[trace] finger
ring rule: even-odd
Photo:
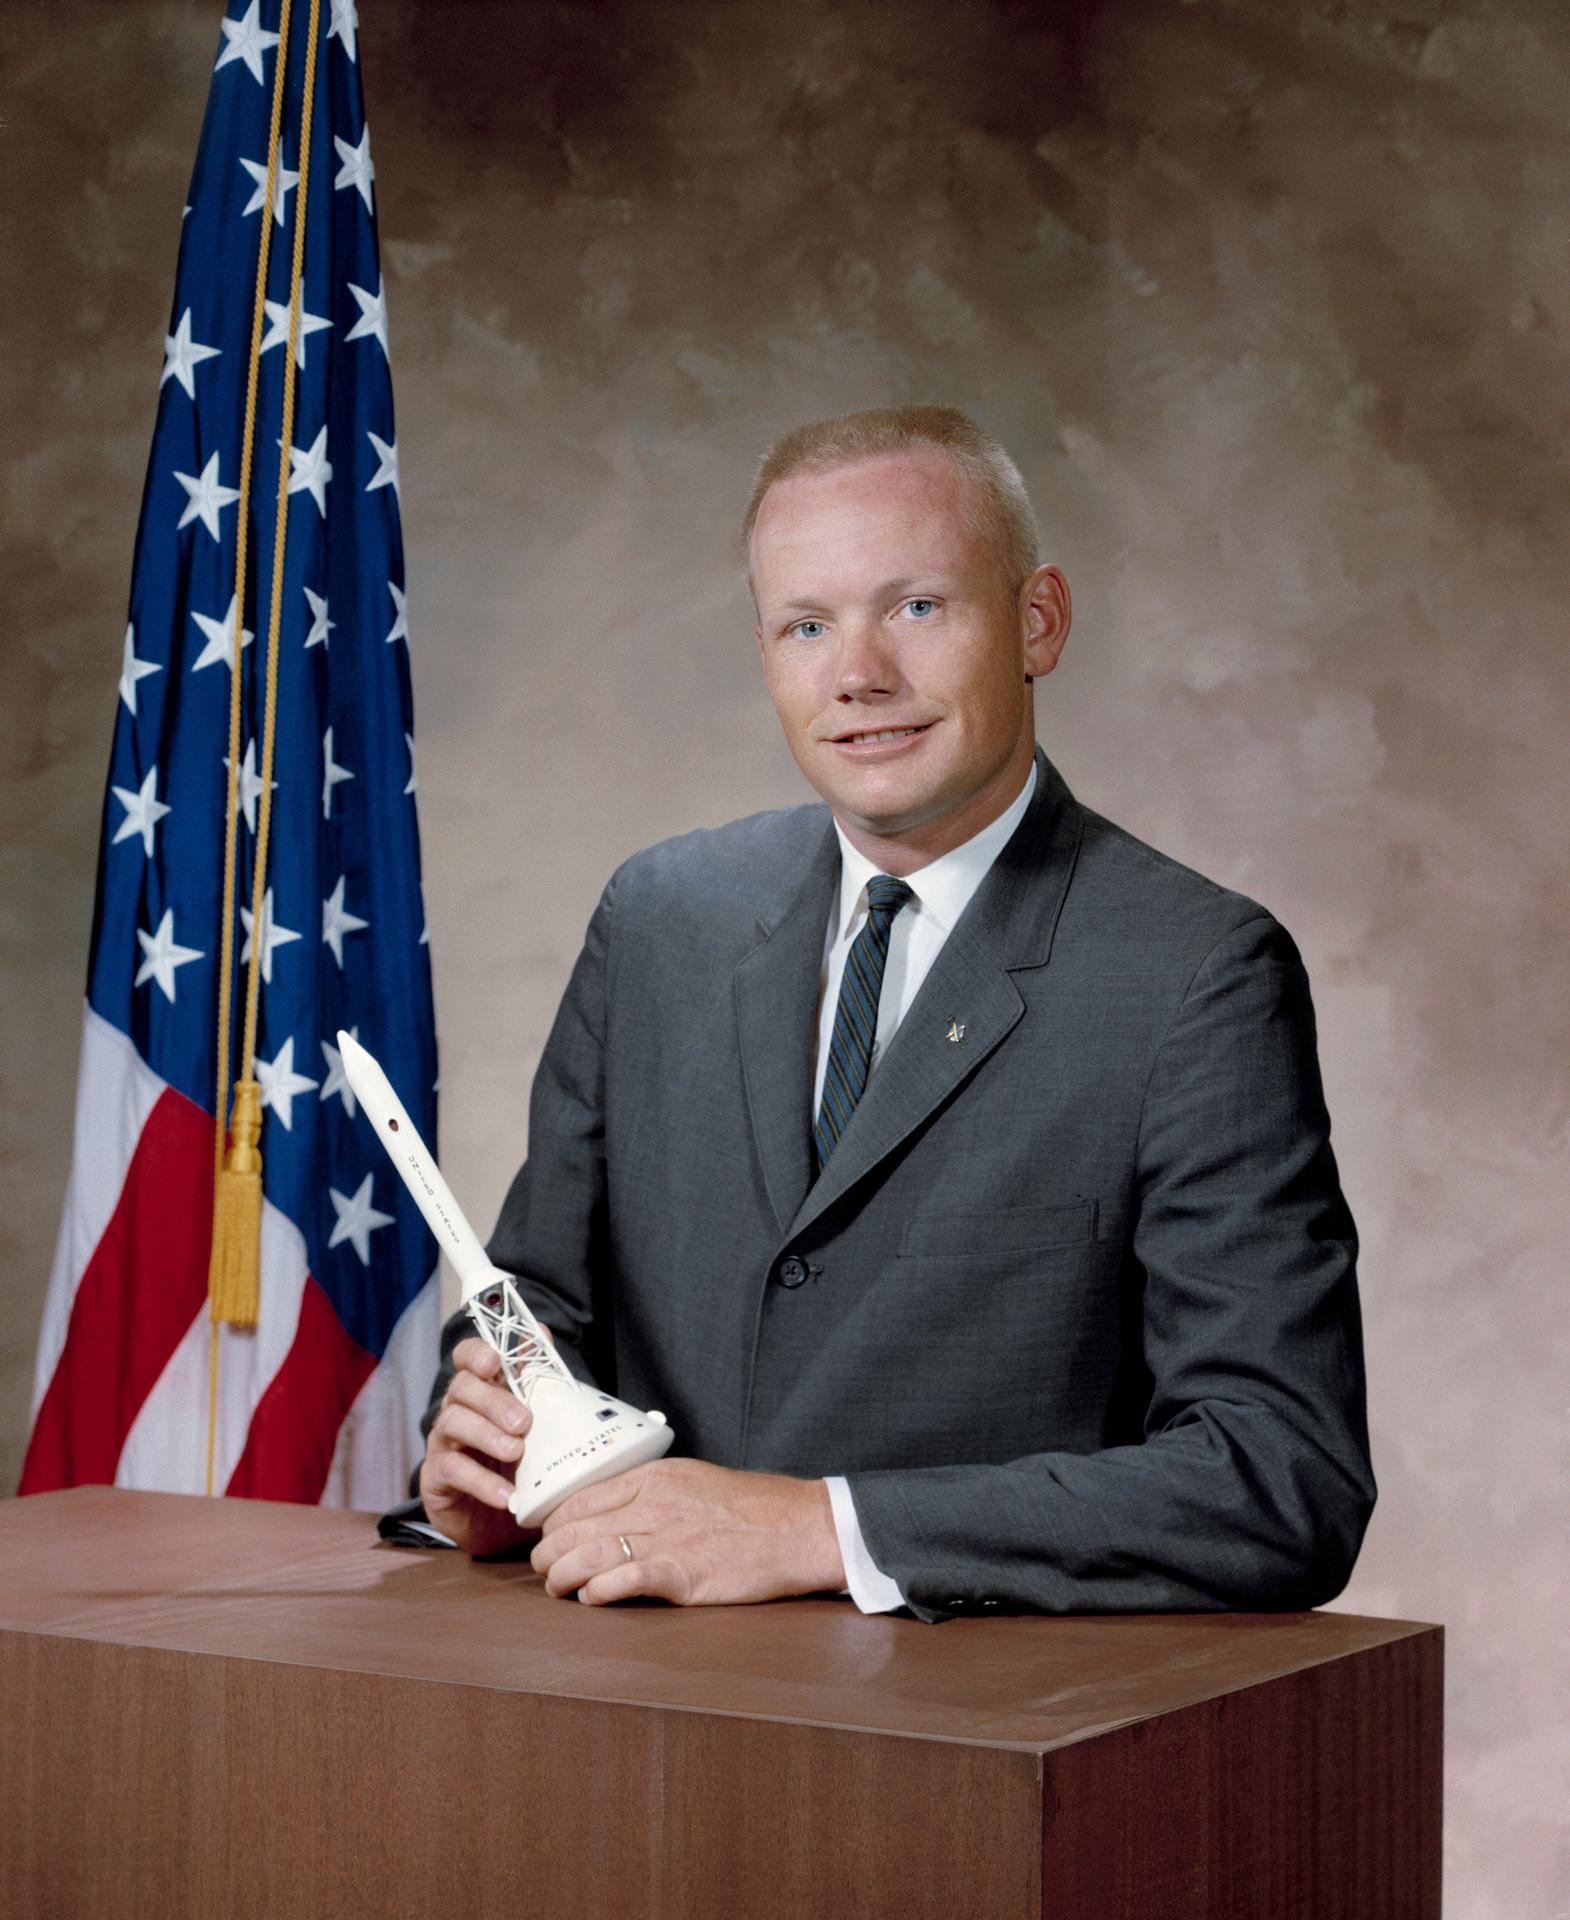
[[[532,1416],[509,1389],[483,1381],[470,1374],[458,1372],[453,1378],[444,1397],[444,1405],[465,1405],[483,1416],[500,1429],[518,1433],[527,1432]]]
[[[558,1597],[574,1591],[590,1579],[619,1565],[628,1565],[616,1535],[596,1534],[582,1540],[570,1550],[557,1556],[543,1569],[536,1563],[535,1556],[541,1550],[539,1545],[531,1554],[531,1562],[543,1575],[547,1591]]]
[[[433,1426],[433,1433],[441,1443],[478,1453],[496,1461],[505,1461],[515,1465],[523,1455],[525,1442],[522,1436],[504,1431],[479,1414],[464,1406],[454,1405],[444,1409]]]
[[[587,1567],[593,1572],[610,1563],[609,1557],[599,1558],[600,1543],[607,1540],[614,1543],[621,1537],[591,1522],[556,1529],[547,1536],[543,1531],[530,1557],[535,1571],[544,1578],[561,1561],[576,1552],[587,1552],[590,1557]],[[614,1548],[616,1557],[622,1557],[620,1548],[618,1544]]]
[[[575,1537],[570,1531],[561,1531],[549,1537],[542,1531],[540,1538],[531,1551],[529,1558],[533,1571],[543,1579],[548,1575],[553,1565],[571,1551],[576,1542]]]
[[[532,1428],[532,1414],[509,1394],[500,1394],[472,1380],[464,1393],[444,1398],[432,1427],[447,1428],[455,1416],[464,1421],[476,1420],[495,1434],[521,1439]]]
[[[432,1477],[436,1490],[460,1493],[494,1508],[505,1509],[509,1505],[513,1492],[512,1482],[486,1467],[472,1455],[458,1450],[442,1450],[428,1456],[426,1470]]]
[[[453,1349],[452,1356],[455,1368],[475,1374],[484,1379],[494,1378],[500,1371],[500,1355],[488,1342],[477,1336],[470,1336],[457,1343]]]
[[[547,1535],[560,1526],[573,1524],[615,1511],[630,1504],[642,1487],[647,1471],[642,1468],[633,1468],[582,1489],[557,1506],[542,1524]]]
[[[690,1578],[680,1564],[666,1555],[654,1555],[648,1559],[625,1562],[591,1578],[577,1589],[577,1599],[584,1604],[603,1605],[635,1597],[659,1598],[684,1605],[691,1591]]]

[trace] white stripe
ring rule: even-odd
[[[428,1401],[439,1360],[440,1316],[438,1274],[434,1273],[397,1322],[381,1362],[366,1381],[343,1422],[320,1503],[368,1512],[386,1507],[406,1497],[409,1475],[423,1448],[417,1425]]]
[[[87,1005],[79,1065],[72,1165],[39,1336],[32,1413],[35,1419],[66,1342],[76,1291],[117,1207],[144,1126],[168,1085],[145,1064],[131,1040]],[[362,1387],[340,1429],[322,1501],[362,1509],[380,1508],[402,1498],[421,1445],[417,1428],[436,1369],[441,1315],[435,1275],[400,1316],[382,1361]],[[219,1414],[212,1484],[222,1492],[244,1450],[255,1408],[294,1345],[308,1267],[303,1236],[285,1214],[263,1203],[259,1326],[253,1331],[219,1327]],[[123,1487],[200,1493],[205,1490],[210,1326],[205,1300],[137,1414],[121,1452],[114,1481]]]
[[[131,1040],[87,1005],[85,1011],[77,1084],[72,1164],[44,1309],[36,1358],[32,1414],[34,1421],[64,1348],[76,1292],[85,1271],[115,1212],[136,1147],[151,1111],[168,1086],[143,1061]]]
[[[218,1415],[213,1478],[214,1492],[223,1492],[244,1450],[255,1408],[294,1345],[308,1269],[305,1242],[291,1218],[264,1200],[261,1231],[258,1327],[248,1330],[222,1324],[219,1328]],[[141,1406],[120,1455],[114,1483],[122,1487],[192,1493],[205,1492],[211,1326],[205,1300],[174,1353]]]

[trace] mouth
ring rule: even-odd
[[[918,725],[890,728],[850,730],[832,739],[830,743],[843,752],[855,758],[882,757],[890,753],[908,749],[911,743],[926,733],[934,723],[930,722]]]

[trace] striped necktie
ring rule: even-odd
[[[833,1026],[814,1141],[819,1171],[827,1162],[865,1088],[877,1028],[878,1006],[893,918],[913,896],[913,889],[903,881],[880,873],[869,880],[867,921],[847,954]]]

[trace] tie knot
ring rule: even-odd
[[[913,890],[905,881],[886,875],[879,874],[872,877],[868,883],[868,900],[869,912],[892,917],[913,897]]]

